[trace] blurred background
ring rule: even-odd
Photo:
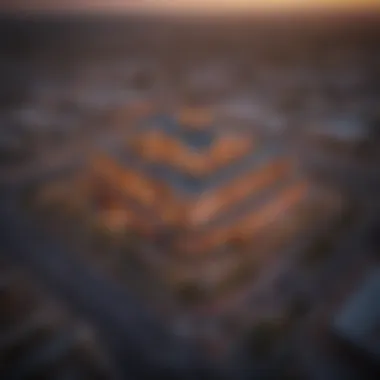
[[[0,10],[0,378],[4,379],[150,379],[161,375],[171,379],[379,379],[380,332],[380,220],[379,216],[380,162],[380,1],[242,0],[36,1],[3,1]]]

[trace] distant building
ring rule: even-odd
[[[371,138],[371,131],[365,120],[355,115],[337,115],[337,116],[329,118],[311,126],[308,132],[310,140],[324,148],[331,149],[334,153],[345,152],[353,152],[369,142]]]
[[[348,300],[333,320],[333,331],[342,339],[355,348],[360,350],[369,356],[376,363],[380,363],[380,268],[377,268],[370,273],[366,279]]]

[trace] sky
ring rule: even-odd
[[[83,10],[112,11],[116,10],[129,11],[135,10],[140,11],[168,11],[173,12],[186,11],[231,11],[229,10],[242,11],[302,9],[339,8],[343,9],[376,8],[380,9],[380,0],[4,0],[0,2],[2,8],[14,10],[20,9],[47,10]]]

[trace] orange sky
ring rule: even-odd
[[[14,9],[73,10],[77,9],[100,10],[133,10],[144,11],[148,10],[179,11],[214,11],[218,10],[223,11],[238,10],[242,11],[249,10],[305,9],[324,8],[342,8],[342,9],[375,7],[380,9],[380,0],[6,0],[1,1],[3,8]]]

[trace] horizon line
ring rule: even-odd
[[[98,7],[90,9],[86,8],[0,8],[0,15],[3,16],[46,16],[126,16],[193,16],[197,17],[208,16],[245,16],[276,15],[290,15],[294,14],[309,15],[349,15],[354,16],[367,15],[380,16],[380,1],[377,7],[335,7],[331,6],[325,7],[296,7],[284,8],[280,7],[276,8],[266,7],[247,10],[235,9],[220,9],[216,10],[206,9],[157,9],[122,9],[114,7],[110,8],[104,7]]]

